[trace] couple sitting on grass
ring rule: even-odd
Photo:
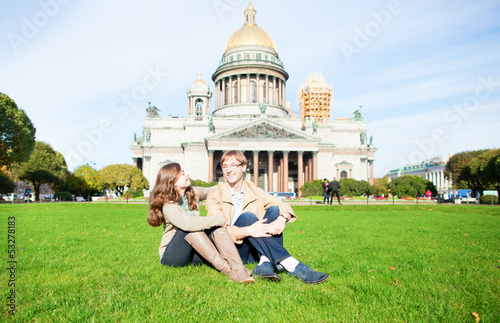
[[[182,266],[207,262],[223,274],[228,275],[229,280],[250,284],[255,282],[255,276],[274,281],[280,281],[281,277],[276,273],[284,270],[290,275],[308,284],[318,284],[329,278],[328,274],[315,271],[290,255],[283,245],[283,232],[286,223],[295,221],[296,217],[291,207],[277,198],[272,196],[256,186],[253,182],[243,181],[247,166],[246,157],[239,151],[228,151],[220,158],[225,183],[209,188],[193,187],[190,182],[188,173],[183,170],[179,164],[173,163],[163,166],[159,172],[151,195],[148,222],[151,226],[164,226],[164,232],[159,251],[162,264],[168,266]],[[206,199],[207,217],[200,217],[198,201]],[[248,262],[259,262],[252,272],[243,265]]]

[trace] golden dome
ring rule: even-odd
[[[268,47],[276,51],[276,47],[275,43],[273,39],[266,31],[256,25],[255,20],[256,11],[254,7],[250,2],[245,11],[245,23],[243,27],[234,32],[228,40],[225,46],[224,51],[226,51],[232,48],[240,46],[261,46]]]
[[[198,79],[192,84],[199,84],[206,85],[207,83],[202,80],[201,77],[201,71],[198,76]]]

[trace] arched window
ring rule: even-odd
[[[347,171],[341,171],[340,176],[341,179],[348,178],[348,174]]]
[[[251,81],[250,84],[250,102],[253,103],[257,102],[256,93],[256,83],[255,81]]]
[[[196,111],[196,116],[201,116],[203,113],[203,100],[201,99],[197,99],[195,103]]]

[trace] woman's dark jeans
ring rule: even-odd
[[[185,266],[191,263],[194,265],[198,265],[202,263],[207,263],[192,247],[184,238],[189,232],[184,231],[178,228],[172,239],[167,246],[161,259],[161,264],[168,266],[172,266],[179,267]],[[211,233],[219,227],[214,227],[209,229],[204,230],[204,231],[212,242]]]

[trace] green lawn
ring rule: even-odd
[[[20,322],[92,322],[194,321],[287,322],[414,322],[427,321],[450,322],[475,322],[474,312],[485,322],[500,322],[500,207],[467,205],[294,206],[299,219],[285,229],[285,245],[294,256],[311,267],[330,274],[330,279],[323,284],[310,286],[284,274],[280,283],[257,280],[256,284],[248,286],[232,282],[208,266],[174,268],[164,267],[159,263],[158,248],[162,229],[149,227],[146,221],[147,205],[128,204],[48,203],[23,205],[1,205],[2,266],[0,280],[3,285],[2,321],[8,319]],[[10,277],[7,242],[9,217],[15,217],[15,295],[16,315],[9,315]]]

